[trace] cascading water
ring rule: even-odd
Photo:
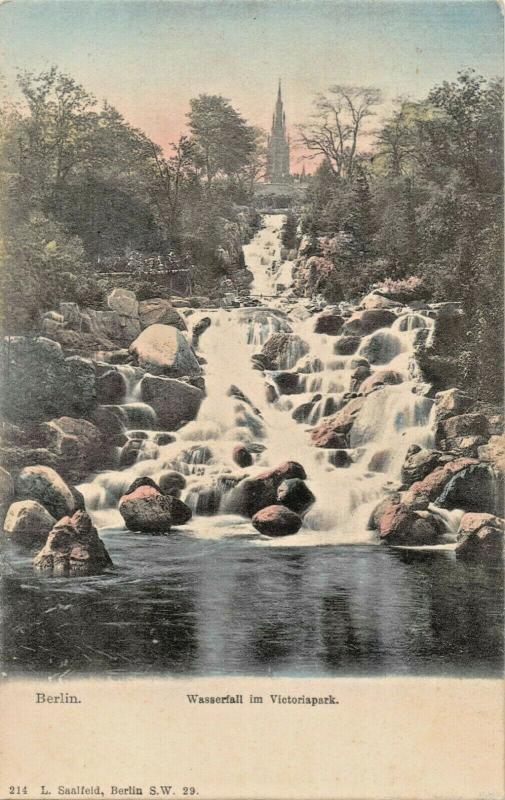
[[[307,309],[309,301],[287,302],[285,290],[276,293],[276,286],[289,280],[288,262],[281,262],[280,236],[284,215],[264,216],[264,226],[244,249],[247,265],[255,277],[250,293],[263,298],[264,306],[200,312],[212,318],[211,326],[201,337],[198,350],[205,359],[206,396],[196,419],[177,431],[169,444],[157,444],[155,412],[140,401],[139,383],[133,367],[120,368],[129,388],[123,406],[128,428],[143,438],[135,464],[125,469],[98,474],[92,482],[79,487],[98,526],[123,526],[116,506],[120,496],[136,477],[148,476],[157,481],[166,470],[176,469],[186,475],[187,485],[182,497],[195,513],[190,529],[199,536],[212,537],[251,528],[249,521],[226,514],[230,497],[236,482],[291,459],[302,463],[307,473],[309,486],[317,500],[305,517],[302,531],[277,544],[369,541],[367,522],[371,509],[387,488],[397,484],[406,452],[411,443],[432,446],[430,411],[433,402],[415,391],[416,383],[408,374],[417,329],[433,325],[429,315],[398,309],[398,318],[390,328],[381,329],[363,338],[358,352],[351,356],[335,355],[336,336],[314,333],[314,319]],[[371,372],[386,368],[399,373],[403,382],[382,387],[368,395],[352,429],[348,449],[317,448],[311,443],[308,428],[344,405],[344,395],[349,392],[356,360],[364,356],[372,363]],[[302,342],[290,350],[280,371],[255,369],[251,359],[274,333],[295,333]],[[231,455],[235,445],[243,442],[254,455],[253,466],[238,468]]]

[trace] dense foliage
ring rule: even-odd
[[[503,164],[503,91],[501,81],[487,81],[470,70],[460,73],[455,81],[436,86],[422,102],[402,100],[389,118],[376,133],[370,151],[357,157],[354,149],[352,175],[344,164],[352,153],[344,148],[339,173],[327,157],[317,171],[302,221],[303,232],[309,236],[311,252],[332,264],[322,287],[327,300],[349,299],[369,290],[373,284],[384,279],[421,278],[434,301],[456,300],[462,302],[467,322],[466,340],[459,361],[461,383],[484,399],[498,399],[502,395],[503,327],[503,203],[502,186]]]
[[[238,218],[237,203],[247,203],[263,157],[261,132],[249,126],[223,97],[203,95],[191,101],[188,117],[189,135],[181,137],[168,156],[140,130],[133,127],[107,102],[100,107],[94,97],[70,77],[53,68],[38,75],[24,73],[18,78],[22,99],[18,104],[5,104],[0,113],[0,189],[5,200],[2,209],[2,273],[0,289],[3,301],[3,323],[8,332],[24,331],[36,325],[40,313],[63,299],[99,303],[102,294],[97,286],[102,274],[125,270],[125,264],[134,264],[133,288],[146,281],[144,265],[156,258],[163,268],[150,274],[151,291],[159,295],[168,289],[163,270],[191,265],[191,289],[204,290],[240,260],[232,229]]]

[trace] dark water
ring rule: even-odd
[[[29,560],[9,550],[3,594],[3,672],[8,674],[75,675],[87,673],[142,674],[289,674],[293,675],[398,674],[461,674],[490,676],[501,674],[503,659],[503,578],[501,568],[458,562],[452,552],[392,550],[377,546],[264,547],[245,537],[205,540],[176,532],[165,538],[112,532],[101,534],[117,568],[109,575],[79,579],[42,579],[33,575]]]

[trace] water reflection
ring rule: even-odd
[[[151,674],[468,674],[491,675],[500,673],[503,653],[503,585],[501,568],[460,562],[448,551],[394,550],[376,546],[265,547],[247,537],[206,540],[180,534],[158,537],[110,532],[103,536],[116,566],[112,574],[78,580],[38,578],[32,574],[28,559],[11,550],[7,554],[10,567],[4,581],[3,670],[8,673],[75,674],[90,673]]]

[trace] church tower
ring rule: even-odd
[[[267,181],[274,183],[282,183],[290,180],[290,169],[289,140],[286,130],[286,120],[283,106],[281,90],[281,84],[279,79],[279,84],[276,104],[273,116],[271,133],[268,138],[267,157]]]

